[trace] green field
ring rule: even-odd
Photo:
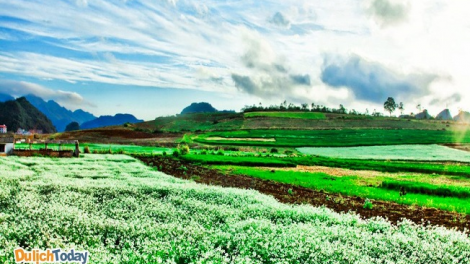
[[[95,151],[100,152],[109,152],[110,149],[112,153],[119,152],[129,154],[161,154],[164,152],[172,153],[172,149],[168,148],[156,147],[144,146],[130,145],[108,144],[101,144],[85,143],[81,143],[80,146],[80,150],[83,154],[84,150],[84,146],[88,146],[91,152]],[[14,144],[16,149],[29,149],[29,144],[25,143],[18,144]],[[75,150],[75,145],[71,144],[66,144],[62,145],[62,150]],[[35,144],[32,144],[32,149],[39,149],[44,148],[44,143],[39,143]],[[58,150],[59,148],[58,144],[48,144],[48,149]]]
[[[0,263],[13,263],[13,250],[18,247],[31,248],[59,248],[90,251],[90,263],[364,263],[385,263],[391,261],[398,263],[436,263],[443,262],[466,263],[470,258],[470,240],[466,234],[438,227],[421,227],[404,220],[396,226],[382,219],[361,220],[359,216],[351,214],[337,214],[325,208],[315,208],[310,206],[281,204],[271,197],[253,191],[202,185],[168,176],[149,168],[132,158],[121,155],[88,155],[78,159],[61,159],[8,157],[0,159]]]
[[[327,157],[347,159],[383,160],[411,160],[434,161],[453,161],[466,162],[470,163],[470,152],[463,151],[439,145],[394,145],[390,146],[377,146],[355,147],[322,148],[313,148],[309,147],[303,148],[297,148],[298,151],[304,154],[324,156]]]
[[[469,164],[447,164],[405,161],[392,161],[343,159],[311,156],[289,157],[285,157],[273,156],[267,157],[267,153],[263,156],[243,155],[238,156],[234,155],[205,155],[190,154],[179,158],[198,164],[221,165],[265,166],[270,167],[292,167],[297,165],[314,166],[321,166],[343,168],[357,170],[370,170],[384,172],[409,172],[461,176],[470,178],[470,168]]]
[[[335,177],[324,173],[315,173],[291,171],[277,171],[273,173],[268,169],[248,167],[226,166],[215,166],[215,168],[225,171],[230,170],[231,173],[246,175],[262,179],[275,181],[333,193],[340,193],[346,195],[380,200],[391,201],[403,204],[424,206],[463,213],[470,213],[470,180],[465,178],[448,178],[440,176],[427,175],[415,176],[396,176],[364,177],[356,176],[353,171],[350,176]],[[400,186],[404,186],[408,194],[404,196],[399,196]],[[435,184],[436,178],[444,182],[453,182],[453,185],[445,184]],[[386,186],[381,186],[384,181]]]
[[[433,144],[456,143],[470,143],[470,131],[460,131],[426,130],[399,130],[367,129],[347,129],[343,130],[246,130],[219,132],[210,132],[194,137],[196,142],[208,144],[248,146],[285,147],[334,147],[357,146],[392,145],[415,144]],[[256,141],[252,139],[276,139],[273,141]],[[211,140],[213,137],[222,139]]]
[[[283,118],[290,118],[303,119],[307,119],[321,120],[326,118],[324,113],[312,112],[251,112],[247,113],[243,113],[245,118],[260,117]]]

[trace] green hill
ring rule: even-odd
[[[56,130],[51,121],[47,117],[31,104],[27,100],[25,97],[21,97],[13,101],[7,101],[3,103],[0,103],[0,123],[7,125],[9,131],[15,132],[18,128],[27,129],[34,129],[43,130],[44,133],[52,133],[56,131]]]

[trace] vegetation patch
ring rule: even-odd
[[[324,113],[314,112],[248,112],[243,114],[245,118],[261,117],[282,118],[287,118],[306,119],[310,119],[319,120],[326,119],[325,115]]]
[[[470,143],[470,131],[417,130],[395,130],[373,129],[346,129],[342,130],[245,130],[214,132],[206,133],[195,138],[195,141],[207,144],[214,144],[239,145],[244,146],[248,145],[257,146],[298,147],[335,147],[358,146],[391,145],[416,144],[437,144],[460,143]],[[231,140],[234,138],[274,138],[276,141],[259,141]],[[222,138],[219,140],[206,140],[211,137],[217,137]]]
[[[447,161],[470,162],[470,152],[455,149],[438,145],[394,145],[392,146],[378,146],[356,147],[321,148],[313,148],[309,147],[303,148],[297,148],[298,151],[304,154],[324,156],[333,158],[354,159],[377,160],[410,160],[433,161]]]
[[[1,195],[12,201],[1,205],[0,222],[0,263],[14,263],[13,249],[20,247],[28,249],[39,248],[72,248],[90,251],[90,263],[206,263],[307,263],[344,262],[364,263],[394,261],[404,264],[412,258],[414,263],[436,263],[444,259],[464,263],[470,256],[470,240],[466,234],[445,228],[418,226],[406,220],[394,225],[383,219],[364,220],[353,214],[338,214],[326,208],[281,204],[273,198],[254,191],[203,185],[169,176],[151,169],[129,157],[121,155],[87,155],[82,159],[55,160],[44,158],[28,158],[38,164],[35,171],[39,178],[25,178],[33,169],[12,173],[12,164],[19,164],[27,158],[8,157],[0,160],[0,186],[8,189],[0,188]],[[64,178],[64,170],[80,174],[85,178]],[[89,179],[94,175],[105,175],[110,171],[118,172],[105,178]],[[18,185],[2,181],[13,178],[23,178]],[[116,160],[133,160],[133,162],[121,163]]]

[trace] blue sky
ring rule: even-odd
[[[81,108],[96,115],[131,113],[140,118],[149,120],[161,115],[175,114],[192,102],[211,102],[216,108],[240,110],[245,104],[278,104],[285,100],[296,103],[315,103],[336,107],[340,104],[362,111],[383,110],[383,103],[389,95],[405,103],[405,112],[417,112],[416,105],[420,104],[435,114],[448,105],[456,115],[458,109],[468,110],[470,79],[468,72],[470,33],[470,19],[466,13],[470,6],[464,1],[422,0],[328,0],[240,1],[138,0],[16,1],[0,0],[0,91],[18,96],[27,93],[34,93],[46,99],[52,99],[71,109]]]

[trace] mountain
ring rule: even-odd
[[[198,103],[193,103],[189,106],[183,109],[181,113],[181,114],[196,113],[202,113],[206,112],[207,113],[214,112],[218,112],[218,110],[216,109],[210,104],[206,102],[202,102]]]
[[[436,117],[436,119],[441,120],[453,120],[452,116],[449,110],[450,109],[445,109],[439,113]]]
[[[417,119],[431,119],[432,117],[428,112],[427,110],[423,110],[423,112],[416,114],[415,117]]]
[[[86,122],[80,125],[80,129],[90,129],[100,127],[110,126],[121,125],[127,123],[134,123],[143,122],[143,120],[140,120],[130,114],[117,114],[114,116],[101,116],[91,121]]]
[[[52,122],[58,131],[60,132],[64,131],[66,126],[70,123],[75,121],[80,124],[92,120],[97,118],[90,113],[84,111],[80,109],[73,111],[67,109],[61,106],[53,100],[45,101],[41,98],[31,94],[25,96],[28,101],[40,111],[46,115]]]
[[[4,102],[8,101],[15,100],[15,98],[7,94],[0,93],[0,102]]]
[[[11,100],[1,103],[0,101],[0,124],[7,124],[8,131],[16,132],[17,129],[20,128],[28,130],[31,129],[43,130],[44,133],[52,133],[56,131],[55,127],[49,119],[35,107],[24,97],[21,97],[15,100]]]
[[[454,117],[455,122],[456,121],[465,122],[470,122],[470,114],[469,112],[461,111],[462,112],[458,112],[460,113]]]

